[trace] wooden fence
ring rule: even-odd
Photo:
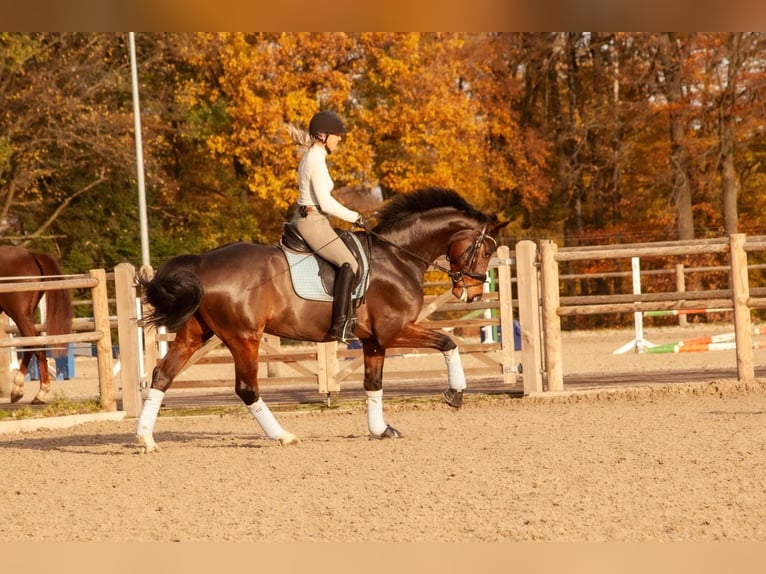
[[[552,241],[520,241],[513,255],[507,246],[499,247],[489,266],[496,272],[497,292],[487,293],[481,302],[469,304],[456,301],[448,288],[439,295],[428,295],[418,321],[428,327],[447,330],[458,343],[462,354],[476,359],[483,366],[465,370],[468,376],[488,375],[514,386],[522,371],[523,394],[563,391],[561,317],[588,314],[724,308],[733,310],[738,379],[754,379],[751,309],[766,309],[766,288],[751,288],[748,273],[748,252],[766,251],[766,238],[736,234],[727,239],[669,242],[594,247],[558,248]],[[90,288],[94,316],[79,333],[69,335],[8,338],[8,329],[0,329],[0,350],[27,345],[84,342],[96,342],[101,402],[105,411],[117,409],[112,369],[112,328],[116,327],[119,341],[122,408],[129,417],[139,415],[143,391],[164,345],[172,344],[173,334],[138,328],[140,307],[134,266],[124,262],[114,269],[116,320],[110,320],[105,272],[100,270],[59,280],[2,284],[0,291],[40,290]],[[600,259],[669,258],[712,253],[727,254],[730,285],[728,289],[697,291],[678,290],[660,293],[633,293],[602,295],[561,296],[560,262]],[[329,396],[363,366],[362,350],[341,348],[336,342],[283,346],[275,337],[261,343],[262,384],[316,383],[317,392]],[[187,366],[230,363],[231,358],[215,337],[194,355]],[[489,326],[500,328],[500,341],[476,342],[461,332]],[[204,388],[234,384],[230,381],[207,380],[176,381],[173,387]],[[0,352],[0,394],[9,391],[9,354]],[[434,367],[385,374],[417,380],[434,376]],[[397,349],[396,354],[425,358],[437,352],[421,349]],[[521,347],[520,352],[514,343],[514,306],[518,307]],[[513,300],[511,270],[515,264],[518,299]],[[446,313],[460,318],[437,318],[437,313]]]
[[[0,283],[0,292],[20,292],[33,290],[44,291],[60,289],[77,289],[86,288],[90,290],[93,309],[92,329],[87,326],[83,331],[65,335],[50,336],[42,335],[28,337],[8,336],[18,330],[8,327],[0,328],[0,394],[5,395],[9,394],[11,385],[10,370],[10,349],[25,346],[37,347],[50,344],[95,343],[97,351],[97,361],[99,381],[100,403],[103,410],[114,411],[118,408],[113,381],[112,364],[112,344],[107,292],[106,273],[102,269],[91,270],[88,275],[75,275],[60,279],[33,281],[5,282]],[[46,365],[38,365],[41,370]]]
[[[523,349],[535,355],[526,361],[536,366],[533,374],[524,369],[524,390],[525,394],[564,391],[561,336],[561,317],[571,315],[694,309],[729,308],[733,310],[735,335],[737,372],[738,380],[751,381],[754,377],[751,309],[766,308],[766,288],[750,288],[747,252],[766,251],[766,238],[734,234],[728,238],[595,247],[559,248],[551,241],[522,241],[517,246],[519,294]],[[672,291],[660,293],[634,293],[561,297],[559,263],[569,261],[605,259],[661,257],[669,258],[712,253],[728,254],[729,263],[730,287],[726,289],[699,291]]]

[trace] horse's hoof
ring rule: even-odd
[[[443,397],[447,404],[454,408],[458,409],[462,406],[463,402],[463,391],[450,388],[443,393]]]
[[[23,398],[23,391],[21,392],[12,391],[10,398],[10,402],[12,403],[16,403],[17,402]]]
[[[46,397],[47,393],[39,392],[34,398],[31,402],[31,404],[36,405],[43,405],[49,403],[46,399]]]
[[[159,448],[154,440],[152,436],[142,435],[138,435],[137,437],[139,445],[139,453],[144,454],[155,452],[159,452]]]
[[[388,438],[392,438],[393,439],[398,438],[402,438],[403,435],[396,429],[387,424],[385,431],[378,436],[372,436],[372,438],[380,439],[380,440]]]
[[[296,444],[299,442],[296,436],[288,431],[284,431],[282,435],[278,440],[280,446],[283,446],[292,444]]]

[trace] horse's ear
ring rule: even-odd
[[[502,222],[498,221],[493,222],[489,230],[489,234],[493,236],[502,229],[511,223],[511,220]]]

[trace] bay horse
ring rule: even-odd
[[[164,394],[190,357],[213,335],[218,336],[231,352],[235,367],[235,391],[268,437],[282,444],[295,443],[297,438],[279,424],[259,394],[257,377],[259,344],[264,333],[296,340],[320,342],[329,340],[332,302],[303,300],[293,291],[287,259],[279,247],[245,243],[232,243],[200,255],[177,255],[164,263],[151,280],[138,277],[146,302],[153,308],[144,319],[144,325],[164,326],[177,332],[170,351],[155,367],[150,388],[137,422],[137,440],[143,453],[159,450],[152,434]],[[362,341],[368,429],[373,438],[398,438],[402,434],[384,421],[382,405],[382,371],[387,348],[418,347],[438,349],[445,357],[449,387],[443,397],[454,408],[460,408],[466,381],[456,343],[442,331],[427,329],[415,323],[423,304],[424,273],[440,255],[447,254],[450,269],[442,268],[451,277],[453,295],[467,302],[481,298],[489,260],[497,245],[492,235],[507,224],[474,208],[453,190],[432,188],[393,197],[377,214],[375,228],[354,232],[369,249],[369,282],[365,297],[358,308],[355,335]]]
[[[46,295],[46,316],[42,329],[48,335],[58,335],[71,333],[73,310],[70,290],[64,289],[46,290],[36,290],[13,292],[0,292],[0,312],[4,312],[15,322],[22,337],[30,337],[39,335],[35,324],[34,313],[44,293]],[[10,282],[39,281],[49,276],[57,276],[63,274],[58,261],[50,254],[33,252],[18,246],[2,245],[0,249],[0,285]],[[40,389],[32,401],[33,404],[44,404],[50,391],[50,377],[47,366],[46,352],[44,348],[24,349],[19,368],[15,371],[10,399],[12,403],[19,401],[24,395],[23,386],[32,356],[36,356],[40,383]],[[66,346],[52,344],[51,349],[53,356],[63,356],[66,352]]]

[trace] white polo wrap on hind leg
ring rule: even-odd
[[[153,431],[160,407],[165,393],[157,389],[153,388],[148,391],[147,397],[143,404],[142,410],[138,419],[136,432],[138,436],[151,436]]]
[[[467,384],[458,348],[456,347],[443,353],[447,367],[449,388],[459,391],[466,389]]]
[[[285,432],[261,397],[260,398],[255,402],[247,407],[264,432],[270,439],[279,440]]]
[[[381,436],[387,427],[383,415],[383,389],[375,391],[366,391],[366,401],[368,428],[371,434],[377,437]]]

